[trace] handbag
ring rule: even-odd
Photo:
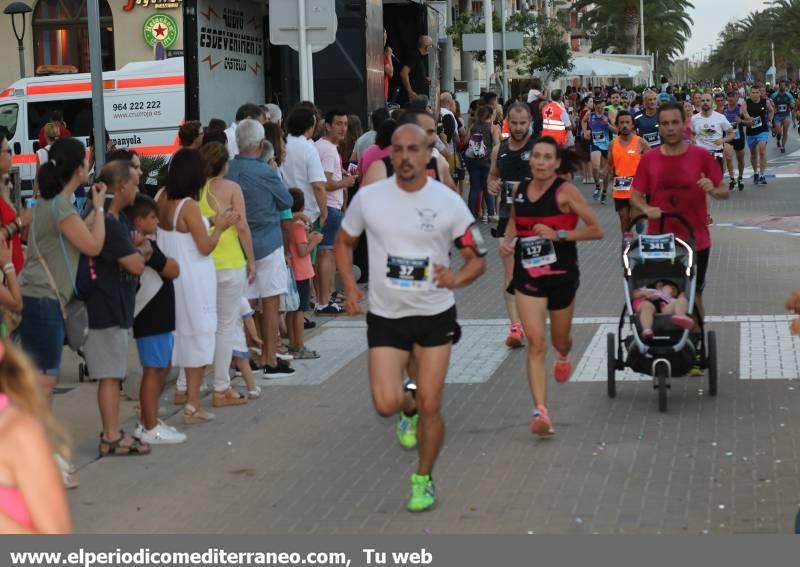
[[[285,306],[287,312],[294,312],[300,309],[300,297],[295,280],[293,268],[288,267],[287,272],[288,272],[287,291],[285,295]]]
[[[38,247],[35,228],[35,210],[31,220],[31,228],[32,236],[31,241],[40,262],[47,276],[49,284],[56,296],[65,325],[65,342],[75,353],[84,346],[88,338],[89,330],[89,322],[88,311],[84,302],[74,297],[65,305],[62,300],[53,276]],[[62,236],[59,229],[59,234],[67,268],[71,272]],[[73,292],[76,293],[74,277],[71,276],[73,287]],[[53,201],[51,205],[54,211],[55,202]]]

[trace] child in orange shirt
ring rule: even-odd
[[[289,353],[296,359],[315,359],[320,357],[319,353],[306,348],[304,344],[304,314],[309,308],[309,302],[311,282],[315,275],[310,255],[313,249],[321,243],[323,236],[321,232],[309,232],[309,226],[302,220],[295,220],[292,226],[290,249],[291,266],[300,298],[300,305],[297,311],[287,313],[287,327],[289,338]],[[304,194],[300,189],[292,188],[290,192],[294,200],[292,208],[292,213],[303,212],[305,204]]]

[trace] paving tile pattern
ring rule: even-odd
[[[673,380],[668,414],[659,414],[650,381],[621,381],[616,400],[606,398],[605,384],[579,381],[550,386],[549,402],[556,429],[555,439],[538,441],[528,432],[531,405],[525,373],[526,351],[503,352],[502,272],[496,254],[490,254],[488,273],[472,287],[458,292],[460,318],[487,322],[467,326],[443,401],[448,433],[434,476],[439,488],[440,505],[430,513],[414,516],[405,511],[409,476],[417,457],[395,444],[394,421],[377,417],[371,406],[365,355],[354,333],[363,334],[363,322],[341,318],[329,323],[308,342],[326,353],[289,386],[268,388],[262,399],[242,407],[221,409],[214,424],[186,428],[190,438],[183,446],[157,447],[150,457],[94,461],[80,468],[81,488],[69,495],[76,527],[80,532],[305,534],[424,533],[524,533],[612,534],[791,533],[800,496],[800,383],[783,329],[789,323],[775,319],[789,290],[798,286],[798,246],[787,236],[712,227],[714,243],[705,302],[709,315],[741,318],[716,319],[720,351],[720,395],[709,398],[705,378]],[[574,326],[574,353],[580,377],[600,362],[596,343],[622,308],[618,229],[612,207],[595,207],[608,236],[603,242],[580,244],[582,282],[576,315],[598,321]],[[714,207],[713,215],[720,222],[800,211],[797,181],[783,178],[762,189],[751,188]],[[769,364],[780,359],[780,379],[757,380],[757,370],[766,368],[765,377],[778,378]],[[77,440],[80,454],[92,452],[95,439]],[[93,385],[83,385],[56,401],[62,403]],[[771,358],[771,346],[778,347],[780,356]]]

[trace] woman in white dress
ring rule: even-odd
[[[165,187],[157,196],[160,228],[156,240],[164,254],[179,261],[181,276],[174,281],[176,318],[175,342],[172,360],[173,364],[184,369],[187,383],[186,402],[183,414],[186,424],[203,423],[213,420],[215,416],[200,407],[200,388],[206,366],[213,362],[215,347],[215,334],[217,325],[215,265],[211,256],[224,230],[239,221],[239,216],[230,210],[219,213],[210,221],[202,216],[198,200],[200,191],[206,181],[206,165],[198,150],[182,149],[176,153],[172,159]],[[209,235],[209,221],[218,228]]]

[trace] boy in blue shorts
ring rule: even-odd
[[[135,241],[141,242],[152,247],[153,253],[140,279],[140,284],[136,297],[134,325],[133,329],[143,373],[140,389],[141,420],[134,431],[134,437],[147,444],[177,444],[186,440],[186,435],[167,425],[159,419],[159,400],[171,362],[174,341],[173,334],[175,327],[175,297],[173,280],[179,276],[179,266],[176,260],[166,257],[153,239],[159,225],[155,201],[149,196],[139,193],[134,203],[127,211],[135,230]]]

